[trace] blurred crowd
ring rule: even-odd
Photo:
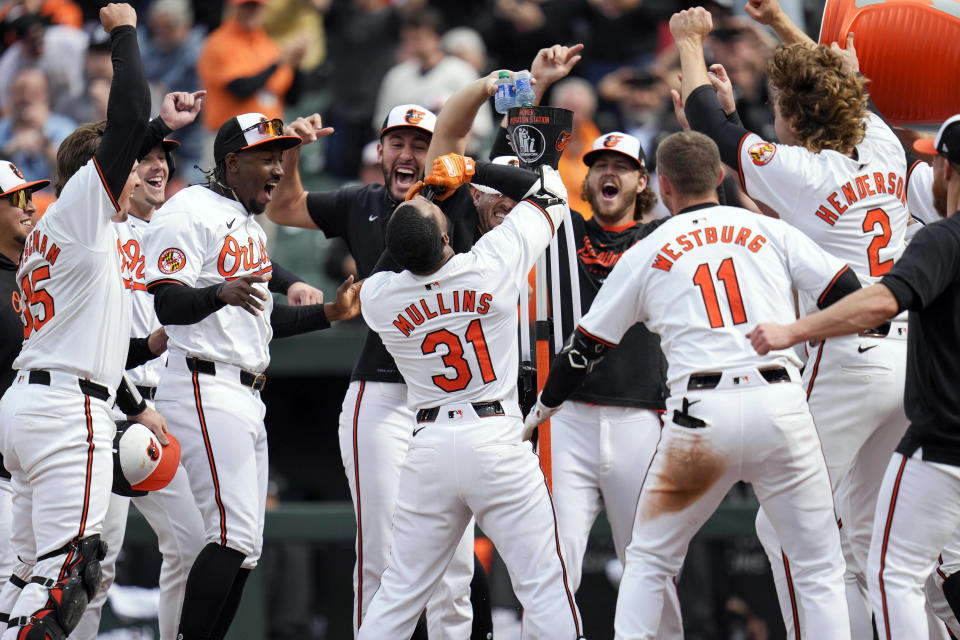
[[[540,48],[557,43],[584,43],[583,61],[571,77],[551,88],[543,103],[574,110],[574,134],[560,168],[567,184],[581,185],[585,168],[580,159],[597,135],[618,129],[640,138],[647,158],[654,158],[658,140],[678,129],[669,90],[679,86],[677,61],[666,21],[672,13],[691,4],[680,0],[426,0],[145,0],[133,3],[140,17],[139,40],[157,111],[163,95],[171,91],[207,90],[202,120],[172,135],[181,141],[178,176],[169,186],[171,192],[202,179],[201,169],[211,166],[212,139],[220,123],[236,113],[255,111],[290,120],[299,115],[299,103],[321,111],[325,123],[336,128],[315,168],[337,181],[377,181],[375,140],[380,123],[392,105],[417,102],[437,112],[449,95],[468,82],[497,68],[524,69]],[[0,125],[0,156],[14,161],[29,179],[52,177],[58,144],[77,124],[104,118],[112,72],[108,42],[96,18],[103,1],[13,0],[0,9],[0,94],[3,98]],[[708,62],[723,63],[738,91],[737,106],[746,127],[773,140],[773,120],[763,68],[775,43],[770,34],[743,16],[731,0],[711,0],[707,4],[720,26],[711,36]],[[484,156],[497,132],[496,114],[489,105],[476,115],[467,152]],[[803,5],[785,6],[799,24],[806,24]],[[588,213],[588,209],[574,198],[573,207]]]

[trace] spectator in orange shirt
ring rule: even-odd
[[[215,132],[222,123],[239,113],[259,112],[270,118],[282,118],[284,102],[295,102],[300,91],[301,75],[296,69],[306,50],[306,44],[299,39],[282,52],[262,27],[266,0],[229,0],[230,14],[221,26],[211,33],[197,63],[197,69],[203,88],[208,91],[203,112],[204,122],[209,132]]]

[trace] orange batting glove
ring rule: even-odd
[[[472,158],[455,154],[447,154],[435,159],[431,172],[424,180],[427,184],[442,187],[446,190],[442,198],[448,197],[459,187],[470,182],[476,170],[475,162]]]
[[[408,190],[405,196],[405,200],[408,201],[419,195],[421,190],[424,188],[425,184],[424,180],[419,180],[412,185]]]

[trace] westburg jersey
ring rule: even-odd
[[[794,322],[793,288],[822,299],[847,265],[817,247],[808,237],[783,222],[736,208],[716,205],[687,211],[673,217],[623,254],[579,325],[581,330],[605,344],[617,345],[627,330],[637,322],[643,322],[649,330],[660,335],[661,346],[668,363],[668,387],[674,385],[690,374],[749,366],[801,366],[792,348],[771,352],[765,356],[757,356],[745,334],[760,322]]]

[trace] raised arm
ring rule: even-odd
[[[282,162],[283,177],[279,181],[265,212],[268,218],[276,224],[314,229],[319,229],[309,214],[307,203],[308,192],[303,187],[299,172],[299,164],[300,148],[333,133],[333,128],[323,126],[321,117],[316,113],[306,117],[300,117],[284,127],[286,134],[299,136],[303,141],[300,146],[284,152]]]
[[[436,159],[449,153],[463,154],[466,147],[466,141],[475,118],[482,105],[495,93],[499,69],[464,86],[449,97],[438,114],[426,159],[425,166],[431,166]]]
[[[773,28],[776,33],[783,43],[788,45],[800,43],[813,47],[817,45],[804,31],[800,29],[784,11],[777,0],[749,0],[744,8],[745,13],[759,23]]]
[[[140,56],[136,32],[136,12],[129,4],[110,3],[99,11],[102,26],[110,35],[113,71],[113,77],[108,101],[106,128],[94,156],[107,188],[115,201],[120,196],[135,161],[149,119],[150,95]]]

